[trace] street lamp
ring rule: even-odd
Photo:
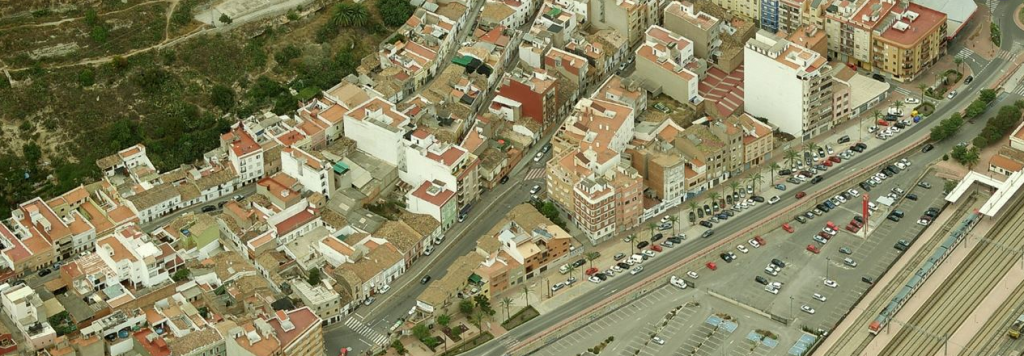
[[[830,257],[826,257],[826,279],[829,279],[829,273]]]
[[[792,296],[788,297],[790,298],[790,318],[793,319],[793,305],[794,297]]]

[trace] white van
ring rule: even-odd
[[[643,255],[639,254],[635,254],[631,256],[630,259],[634,264],[638,264],[643,262]]]

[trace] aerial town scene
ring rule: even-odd
[[[2,0],[0,15],[0,356],[398,356],[717,356],[1022,356],[1024,347],[1024,2],[1017,0]]]

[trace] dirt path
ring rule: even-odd
[[[165,21],[164,38],[161,44],[168,41],[171,18],[176,7],[180,1],[178,0],[172,0],[168,8],[167,12],[165,16]]]
[[[4,28],[0,28],[0,31],[10,30],[29,27],[46,27],[57,26],[64,23],[82,19],[85,17],[73,17],[44,23],[32,24],[18,25]],[[177,0],[153,0],[133,5],[129,7],[100,14],[100,16],[118,13],[134,9],[136,7],[149,5],[155,3],[159,3],[171,1],[175,4],[179,1]]]

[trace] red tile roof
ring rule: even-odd
[[[429,181],[425,181],[413,192],[413,196],[428,202],[436,206],[441,207],[451,199],[455,194],[454,190],[444,189],[443,186],[438,185],[436,194],[430,194],[429,190],[434,184]]]
[[[307,223],[314,220],[317,216],[315,209],[307,209],[301,211],[294,215],[277,224],[276,229],[279,236],[284,235]]]
[[[223,135],[221,139],[226,139],[231,142],[231,148],[236,156],[241,157],[255,152],[261,149],[260,145],[239,125],[230,132]]]
[[[286,313],[282,311],[278,311],[274,317],[267,320],[267,323],[271,325],[275,331],[277,337],[285,349],[291,347],[298,337],[302,335],[311,328],[319,326],[321,321],[307,306],[302,308],[290,311]],[[282,319],[289,321],[293,327],[291,330],[287,331],[282,327]]]

